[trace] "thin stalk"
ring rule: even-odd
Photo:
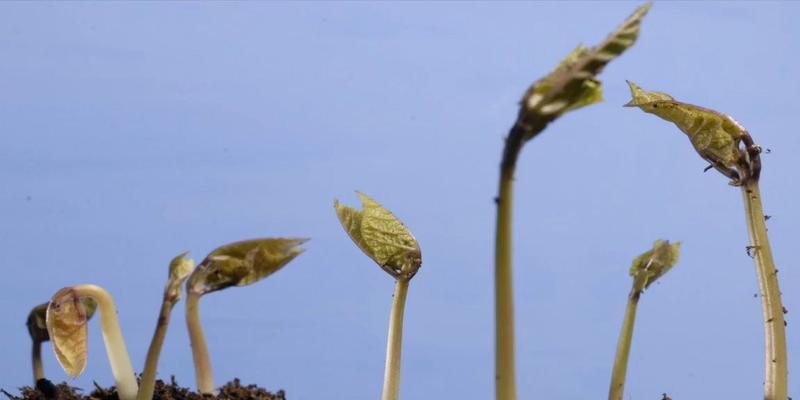
[[[409,279],[397,279],[390,316],[385,367],[384,382],[381,400],[399,400],[401,357],[403,319],[406,300],[409,283]]]
[[[788,391],[787,352],[783,308],[776,270],[771,251],[762,206],[758,178],[747,180],[742,186],[742,190],[750,239],[750,250],[755,262],[762,302],[762,309],[765,333],[765,374],[764,387],[766,400],[784,400],[788,398]]]
[[[129,355],[127,351],[120,327],[116,308],[112,297],[107,291],[97,285],[85,284],[72,287],[76,295],[82,297],[91,297],[97,302],[100,313],[102,332],[108,358],[117,387],[118,396],[122,400],[135,400],[138,390],[138,386]]]
[[[215,388],[209,353],[208,350],[199,315],[199,300],[202,294],[188,290],[186,298],[186,318],[194,360],[197,390],[202,394],[214,394]]]
[[[632,339],[638,302],[640,297],[641,291],[636,289],[632,289],[629,295],[623,322],[617,346],[608,397],[609,400],[622,400]]]
[[[36,382],[44,378],[44,373],[42,361],[41,356],[41,344],[42,342],[38,340],[34,340],[32,343],[32,359],[33,373],[34,387]]]
[[[153,396],[158,363],[161,350],[167,331],[174,302],[170,302],[165,299],[162,304],[156,328],[147,354],[143,372],[141,378],[139,392],[137,396],[137,400],[151,400]]]
[[[505,161],[501,172],[499,194],[497,201],[497,219],[495,265],[495,294],[496,344],[495,358],[496,376],[496,400],[516,400],[515,369],[515,359],[514,318],[512,276],[512,217],[514,164],[506,165]]]

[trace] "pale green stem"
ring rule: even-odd
[[[41,341],[37,340],[32,340],[32,363],[33,373],[34,387],[37,381],[44,378],[44,372],[41,355]]]
[[[497,202],[497,218],[495,268],[495,317],[496,321],[495,346],[495,384],[497,400],[516,400],[515,367],[514,318],[512,280],[512,213],[514,165],[501,169],[499,195]]]
[[[186,298],[186,318],[194,360],[197,391],[202,394],[209,394],[213,395],[215,391],[213,372],[211,366],[210,358],[199,315],[199,301],[201,294],[188,290]]]
[[[153,396],[159,358],[163,343],[166,335],[172,309],[175,303],[164,298],[159,315],[156,328],[148,350],[143,371],[140,382],[139,392],[137,396],[137,400],[151,400]]]
[[[778,283],[777,273],[770,248],[762,205],[758,180],[748,180],[742,187],[747,223],[751,244],[750,251],[754,258],[761,295],[765,334],[765,378],[764,382],[765,400],[786,400],[788,396],[787,352],[783,308],[781,300],[781,294]]]
[[[385,366],[384,381],[382,395],[382,400],[398,400],[399,398],[402,338],[403,322],[404,311],[409,283],[409,279],[397,279],[392,305],[390,317]]]
[[[623,393],[634,327],[637,307],[641,292],[633,288],[629,295],[623,322],[618,341],[611,379],[608,400],[622,400]]]
[[[100,315],[103,338],[120,400],[135,400],[138,390],[138,386],[134,372],[121,331],[115,305],[111,296],[107,291],[97,285],[85,284],[73,287],[75,294],[81,297],[91,297],[97,302]]]

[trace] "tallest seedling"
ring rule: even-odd
[[[761,165],[760,156],[761,148],[755,144],[747,131],[730,116],[708,109],[676,101],[667,94],[643,90],[629,81],[632,99],[626,106],[639,108],[673,123],[688,136],[696,151],[713,167],[731,179],[730,184],[741,188],[744,200],[746,218],[751,243],[748,249],[755,261],[761,296],[765,335],[765,378],[764,382],[765,400],[787,400],[787,353],[783,309],[777,275],[767,235],[759,187]]]
[[[543,131],[548,124],[567,112],[602,100],[601,84],[596,78],[608,62],[632,46],[638,37],[641,21],[651,6],[648,2],[641,6],[616,30],[597,46],[590,48],[580,45],[570,52],[552,72],[532,85],[522,98],[517,119],[506,138],[500,170],[499,193],[497,199],[497,215],[495,273],[496,360],[496,399],[501,400],[516,400],[514,349],[513,301],[511,264],[513,183],[517,159],[523,145]]]

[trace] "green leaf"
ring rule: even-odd
[[[389,274],[398,279],[409,279],[415,275],[421,265],[421,252],[417,241],[405,225],[388,210],[372,199],[362,193],[357,192],[362,204],[362,211],[343,205],[337,199],[333,202],[338,217],[344,229],[359,248]]]
[[[632,82],[628,81],[632,96],[632,100],[624,106],[629,107],[637,107],[648,113],[654,114],[665,120],[673,123],[683,132],[687,135],[698,154],[718,170],[735,181],[750,174],[745,155],[739,146],[747,132],[738,122],[728,115],[709,109],[677,101],[665,93],[645,91]]]
[[[297,247],[310,239],[304,238],[267,238],[242,241],[224,245],[212,251],[190,276],[187,286],[190,290],[203,294],[224,289],[231,286],[245,286],[256,282],[272,274],[284,266],[305,250]]]
[[[81,374],[86,367],[88,342],[88,312],[84,303],[76,294],[74,290],[68,287],[60,290],[54,295],[48,306],[46,313],[46,323],[51,341],[58,360],[64,370],[71,378],[75,378]]]
[[[168,281],[166,286],[164,295],[166,300],[172,303],[175,303],[181,299],[181,287],[184,281],[187,279],[194,268],[194,260],[185,258],[189,251],[187,251],[175,257],[170,261],[169,270]]]
[[[651,7],[652,3],[646,3],[640,7],[600,44],[591,49],[580,45],[567,55],[552,72],[533,84],[523,96],[518,124],[527,127],[525,140],[529,140],[543,129],[545,125],[566,112],[602,101],[602,85],[596,78],[608,62],[617,57],[634,44],[638,37],[642,20]]]
[[[634,288],[640,291],[645,289],[672,268],[678,262],[680,242],[672,244],[665,240],[656,240],[652,248],[638,256],[634,260],[630,269],[630,274],[634,280]]]

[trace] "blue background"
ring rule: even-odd
[[[66,285],[92,282],[106,287],[115,297],[134,368],[140,370],[155,322],[170,258],[187,249],[197,261],[219,244],[260,236],[309,236],[308,251],[277,274],[255,285],[212,294],[201,300],[202,315],[218,385],[234,377],[273,389],[284,388],[291,399],[376,399],[380,394],[392,280],[351,243],[334,217],[333,198],[357,205],[353,190],[362,190],[389,208],[411,228],[422,246],[424,267],[412,282],[406,312],[401,395],[407,399],[484,399],[493,397],[493,267],[494,205],[502,140],[514,120],[520,95],[578,43],[598,44],[638,3],[5,3],[0,4],[0,232],[3,284],[0,294],[0,387],[9,389],[30,383],[29,340],[23,324],[29,310]],[[797,154],[800,150],[797,123],[799,5],[794,3],[657,3],[645,21],[639,43],[603,72],[606,101],[562,117],[524,149],[517,171],[514,263],[519,398],[604,398],[630,281],[628,263],[658,238],[684,241],[681,263],[642,297],[634,340],[625,398],[656,399],[665,391],[675,398],[759,398],[763,380],[763,330],[753,262],[744,252],[748,242],[740,192],[706,166],[677,128],[641,111],[620,107],[630,98],[624,80],[735,116],[770,153],[763,156],[762,188],[789,321],[790,395],[799,396],[797,372],[800,368],[794,313],[799,311]],[[195,384],[182,303],[175,308],[158,375],[188,386]],[[97,321],[92,321],[88,370],[72,385],[113,384]],[[55,381],[67,378],[45,344],[45,373]]]

